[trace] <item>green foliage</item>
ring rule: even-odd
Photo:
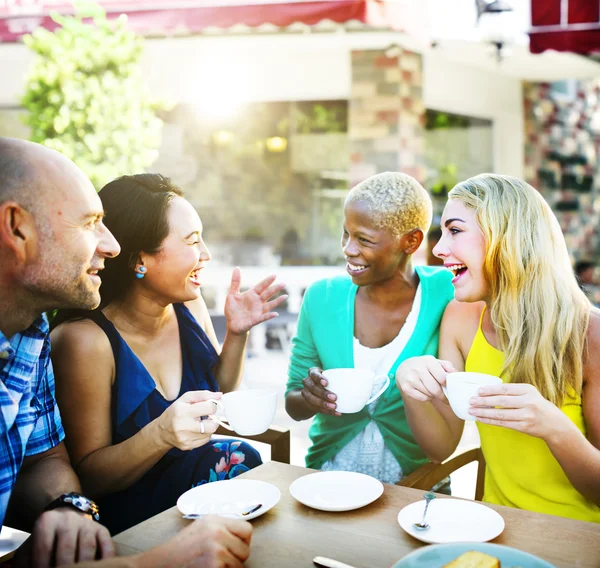
[[[153,100],[145,87],[139,62],[142,52],[143,40],[127,29],[127,19],[124,14],[115,21],[108,21],[102,8],[92,1],[75,2],[76,12],[74,16],[52,15],[53,19],[62,26],[51,32],[40,27],[24,38],[25,44],[38,55],[30,71],[22,104],[29,111],[24,120],[31,129],[31,139],[62,152],[84,170],[97,188],[121,175],[141,172],[155,161],[160,141],[162,121],[155,114],[160,104]],[[93,24],[83,20],[92,17]]]
[[[319,103],[301,102],[296,104],[296,131],[300,133],[326,133],[347,132],[347,105],[346,101],[328,101]]]
[[[435,182],[431,187],[431,192],[436,196],[445,197],[450,189],[458,183],[458,168],[453,162],[439,168],[438,172],[438,176]]]
[[[428,130],[444,128],[468,128],[472,121],[469,117],[461,116],[462,115],[449,114],[437,111],[431,109],[427,109],[425,115],[425,126]]]

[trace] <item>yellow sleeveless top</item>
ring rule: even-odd
[[[575,489],[543,440],[511,429],[477,423],[483,452],[486,462],[485,487],[483,501],[491,503],[569,518],[600,523],[600,508],[588,500]],[[478,329],[465,364],[465,371],[478,372],[499,376],[504,363],[504,353],[489,344],[483,335],[481,327],[482,314]],[[586,429],[581,397],[572,389],[566,396],[561,409],[585,436]]]

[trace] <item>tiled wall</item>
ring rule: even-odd
[[[525,134],[525,175],[528,182],[541,191],[554,210],[561,224],[573,260],[587,259],[597,261],[600,250],[599,230],[600,194],[599,158],[600,154],[600,79],[552,84],[546,83],[524,83]]]
[[[404,172],[423,182],[425,173],[423,159],[424,106],[422,96],[423,75],[422,70],[422,59],[420,55],[400,48],[394,48],[394,54],[382,50],[352,51],[352,83],[348,122],[350,145],[350,182],[352,186],[373,174],[390,170]]]

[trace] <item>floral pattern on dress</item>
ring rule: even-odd
[[[193,485],[193,487],[216,481],[231,479],[251,469],[243,463],[246,459],[246,455],[239,449],[242,444],[241,441],[221,441],[212,443],[212,451],[218,454],[218,459],[213,468],[210,468],[208,479],[203,479]]]

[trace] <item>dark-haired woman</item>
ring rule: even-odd
[[[178,497],[193,486],[235,476],[261,463],[259,454],[249,445],[240,441],[210,440],[217,426],[208,416],[214,412],[214,404],[207,402],[239,386],[248,331],[255,325],[276,316],[272,311],[286,296],[270,299],[283,288],[283,284],[274,285],[275,276],[270,276],[246,292],[240,293],[240,271],[235,268],[225,306],[227,330],[221,354],[206,306],[200,294],[201,271],[211,257],[202,237],[202,224],[196,211],[182,196],[182,192],[166,178],[155,174],[125,176],[106,185],[99,193],[106,215],[106,224],[121,246],[121,255],[107,261],[102,273],[101,308],[86,314],[59,314],[52,338],[57,393],[67,437],[68,451],[86,492],[100,502],[103,522],[115,534],[175,504]]]

